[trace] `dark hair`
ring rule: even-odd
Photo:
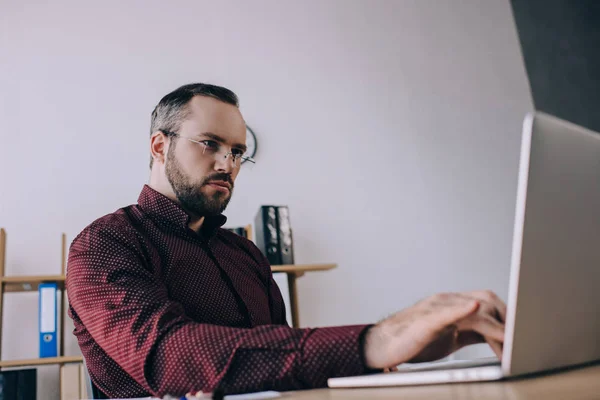
[[[194,96],[201,96],[212,97],[226,103],[239,107],[239,101],[237,95],[229,89],[214,85],[199,83],[192,83],[180,87],[166,95],[162,98],[151,114],[151,121],[150,136],[157,131],[163,130],[171,132],[176,132],[179,130],[181,123],[188,115],[189,111],[187,105]],[[151,157],[150,164],[152,168],[153,160]]]

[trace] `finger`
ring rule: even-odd
[[[504,325],[502,324],[492,317],[483,313],[478,313],[459,322],[458,327],[460,331],[473,331],[482,335],[486,340],[489,339],[495,340],[502,343],[504,342]]]
[[[475,344],[485,343],[485,338],[477,332],[469,331],[462,331],[464,332],[459,332],[456,340],[458,349],[467,346]]]
[[[473,291],[465,294],[484,302],[494,308],[495,317],[502,322],[506,322],[506,305],[494,292],[490,291]]]
[[[480,307],[479,301],[468,297],[452,294],[440,294],[435,296],[423,306],[427,308],[426,312],[429,322],[435,325],[434,330],[438,333],[444,330],[449,326],[474,314]]]
[[[506,319],[507,308],[506,305],[494,292],[490,291],[472,291],[465,294],[479,300],[481,300],[494,306],[498,315],[500,321],[505,323]]]
[[[485,340],[492,349],[500,361],[501,360],[502,360],[503,347],[501,343],[494,340],[488,339]]]

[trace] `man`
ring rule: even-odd
[[[128,397],[180,395],[193,391],[223,391],[227,393],[324,387],[329,377],[361,374],[393,367],[401,363],[439,359],[466,345],[487,342],[500,357],[504,331],[505,305],[489,291],[440,294],[423,300],[375,325],[364,325],[295,329],[287,325],[283,300],[266,259],[252,242],[221,228],[227,219],[222,214],[230,200],[245,149],[245,122],[239,110],[237,96],[226,88],[203,84],[190,84],[177,89],[163,98],[152,113],[150,146],[151,158],[150,182],[142,190],[137,204],[124,207],[93,222],[77,236],[70,247],[67,286],[70,301],[69,314],[74,322],[74,331],[94,384],[109,397]]]

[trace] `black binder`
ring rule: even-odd
[[[281,251],[279,247],[278,231],[279,229],[278,225],[277,206],[261,206],[258,211],[255,218],[256,245],[261,250],[268,260],[271,265],[281,265],[282,263]]]
[[[271,265],[294,264],[293,239],[288,206],[282,206],[266,205],[261,206],[255,218],[256,244],[266,257]]]
[[[35,369],[23,369],[19,370],[0,371],[0,400],[36,400],[37,370]]]
[[[294,264],[293,242],[292,237],[292,233],[289,215],[289,210],[287,206],[281,206],[277,207],[279,248],[281,255],[281,260],[282,264]]]
[[[246,229],[243,227],[235,227],[233,228],[223,228],[225,229],[236,234],[245,238],[247,238],[247,236]]]

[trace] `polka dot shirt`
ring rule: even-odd
[[[94,384],[109,397],[130,397],[182,395],[188,392],[223,390],[226,394],[267,390],[288,390],[324,387],[328,377],[355,375],[367,372],[362,357],[361,341],[368,326],[364,325],[295,329],[288,326],[282,296],[274,280],[267,260],[252,242],[220,227],[227,221],[223,215],[206,219],[200,232],[196,233],[188,227],[189,217],[176,203],[145,185],[136,204],[125,207],[94,221],[77,236],[70,246],[66,284],[69,297],[69,315],[74,321],[74,332]]]

